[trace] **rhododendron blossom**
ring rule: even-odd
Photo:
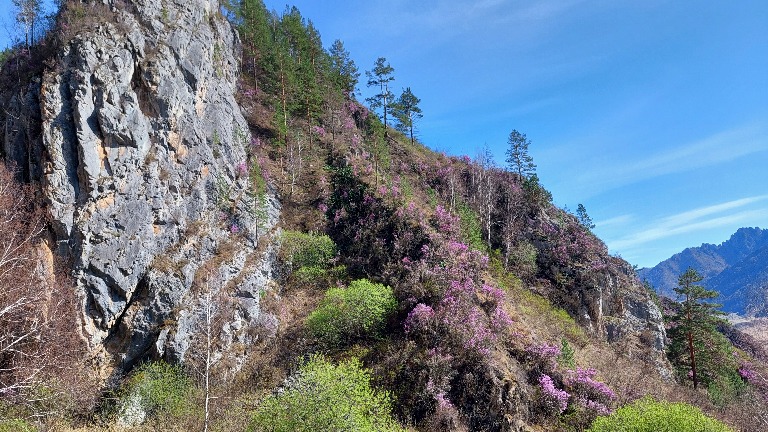
[[[542,374],[539,379],[539,384],[545,405],[552,410],[556,410],[558,414],[560,414],[565,411],[568,405],[569,395],[566,391],[556,388],[550,376],[545,374]]]

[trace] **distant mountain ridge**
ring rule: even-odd
[[[723,304],[723,311],[763,315],[768,314],[766,303],[768,296],[768,229],[752,228],[739,228],[727,241],[718,245],[704,244],[698,247],[688,248],[653,267],[640,269],[638,273],[641,279],[650,282],[660,294],[674,298],[675,294],[673,290],[676,286],[679,275],[689,267],[695,268],[704,278],[702,283],[706,288],[718,291],[722,294],[716,301]]]

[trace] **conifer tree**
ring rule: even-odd
[[[360,75],[357,67],[351,58],[350,53],[346,50],[342,41],[337,39],[334,42],[329,51],[330,57],[330,62],[331,78],[336,86],[341,92],[350,94],[354,92]]]
[[[415,121],[423,117],[421,108],[418,106],[421,100],[413,94],[410,87],[407,87],[402,93],[392,107],[393,115],[398,122],[395,128],[404,133],[408,133],[412,144],[414,144],[414,125]]]
[[[509,134],[508,143],[509,147],[506,153],[507,157],[506,161],[510,170],[518,174],[521,179],[526,178],[526,179],[535,174],[535,170],[536,166],[528,152],[528,147],[530,143],[525,134],[520,133],[515,129]]]
[[[368,87],[379,87],[379,93],[371,97],[366,99],[374,110],[381,108],[383,110],[384,132],[385,138],[387,137],[388,117],[388,112],[391,107],[394,97],[393,93],[389,90],[389,83],[394,81],[395,77],[393,76],[394,70],[384,57],[379,57],[376,61],[372,71],[366,71],[366,75],[368,79],[367,83]]]
[[[274,32],[273,33],[274,43],[273,48],[270,52],[270,57],[267,64],[270,68],[270,74],[274,79],[279,101],[278,109],[275,112],[275,119],[279,134],[278,138],[285,144],[287,142],[288,126],[288,116],[294,106],[294,90],[296,87],[296,77],[290,53],[289,41],[279,27],[279,20],[275,19],[273,23]]]
[[[581,224],[583,226],[589,230],[595,229],[595,225],[591,218],[587,213],[586,209],[583,204],[579,203],[577,208],[576,215],[577,219]]]
[[[258,78],[257,74],[260,72],[259,65],[267,59],[272,47],[273,40],[270,31],[270,14],[267,10],[262,0],[237,0],[231,4],[234,14],[234,18],[243,42],[245,55],[243,65],[244,72],[248,72],[252,74],[254,78]]]
[[[698,388],[699,384],[702,380],[701,369],[710,369],[714,366],[706,363],[717,361],[719,340],[723,338],[717,331],[717,324],[721,321],[720,317],[724,313],[718,310],[720,305],[708,301],[720,295],[715,291],[706,289],[702,286],[696,284],[704,278],[695,270],[689,267],[679,278],[678,285],[674,290],[678,296],[679,305],[671,319],[671,327],[667,335],[672,339],[668,349],[669,356],[672,362],[683,369],[689,369],[688,375],[692,380],[694,388]]]

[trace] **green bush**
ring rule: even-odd
[[[172,416],[177,417],[187,415],[192,410],[193,385],[180,366],[161,362],[151,362],[141,366],[129,380],[125,388],[121,401],[123,412],[130,405],[138,403],[145,413],[150,416]]]
[[[23,420],[15,419],[4,419],[0,421],[0,432],[35,432],[36,428],[31,425]]]
[[[329,269],[311,266],[298,268],[292,275],[293,279],[298,283],[302,285],[310,285],[316,287],[327,286],[335,281],[347,279],[346,266],[336,266]]]
[[[561,354],[557,358],[557,363],[562,367],[569,369],[576,369],[575,351],[567,339],[563,338],[561,340]]]
[[[10,56],[12,52],[11,48],[7,48],[3,50],[0,50],[0,69],[3,67],[7,60]],[[0,429],[1,432],[3,430],[1,429]]]
[[[482,226],[479,216],[467,205],[461,202],[457,209],[460,220],[461,232],[462,237],[472,249],[483,250],[487,250],[487,245],[483,239]]]
[[[730,369],[723,368],[717,372],[719,373],[707,382],[707,391],[711,401],[716,405],[720,407],[724,407],[736,399],[748,388],[747,382],[738,374],[737,368],[735,365]]]
[[[322,235],[313,233],[304,233],[296,231],[286,231],[282,233],[281,242],[280,258],[287,265],[290,272],[296,271],[304,267],[322,269],[326,269],[329,265],[336,254],[336,246],[331,238],[326,235]]]
[[[374,391],[370,384],[370,373],[361,367],[360,361],[354,358],[337,365],[333,365],[320,356],[315,356],[306,361],[281,391],[264,399],[256,411],[248,432],[292,432],[355,431],[366,432],[381,431],[404,431],[391,417],[391,403],[389,395],[385,392]]]
[[[608,417],[598,417],[587,432],[686,432],[694,431],[703,432],[729,432],[733,430],[722,423],[705,415],[696,407],[683,403],[658,402],[648,397],[622,407]]]
[[[509,257],[509,263],[512,271],[519,277],[525,280],[529,280],[535,276],[538,271],[537,259],[538,251],[534,245],[526,241],[522,241],[515,245],[508,251]]]
[[[341,343],[347,338],[351,339],[374,335],[382,330],[389,315],[396,309],[397,305],[392,289],[381,284],[372,283],[366,279],[360,279],[352,282],[348,288],[332,288],[327,291],[318,308],[310,314],[307,320],[307,325],[309,329],[318,339],[331,345],[337,345]]]

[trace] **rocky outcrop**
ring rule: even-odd
[[[83,302],[84,326],[92,347],[117,366],[130,367],[136,360],[153,355],[182,360],[199,326],[206,295],[226,289],[215,297],[225,320],[224,344],[245,343],[253,327],[268,327],[275,321],[259,312],[259,294],[270,285],[273,256],[270,237],[279,215],[279,202],[249,170],[250,132],[236,102],[238,36],[219,11],[217,0],[132,0],[118,6],[114,4],[85,6],[107,18],[66,40],[51,67],[27,87],[15,89],[0,101],[5,112],[0,119],[5,126],[2,138],[4,154],[22,166],[28,179],[39,182],[51,213],[52,225],[59,251],[73,258]]]
[[[580,225],[575,218],[557,209],[541,213],[538,223],[538,236],[534,244],[538,250],[539,279],[535,289],[558,306],[566,310],[577,322],[593,335],[614,344],[621,344],[623,353],[630,357],[653,365],[663,377],[671,378],[671,368],[665,354],[667,339],[663,316],[652,291],[645,288],[639,280],[632,266],[621,258],[610,256],[604,243]]]
[[[638,282],[630,265],[621,259],[609,257],[607,267],[594,275],[571,292],[571,303],[578,304],[576,317],[581,324],[595,333],[603,335],[608,342],[626,344],[628,348],[634,341],[635,350],[627,349],[626,355],[633,357],[642,357],[644,361],[652,363],[662,377],[671,378],[672,372],[665,353],[667,341],[666,330],[660,307],[654,300],[653,295]]]

